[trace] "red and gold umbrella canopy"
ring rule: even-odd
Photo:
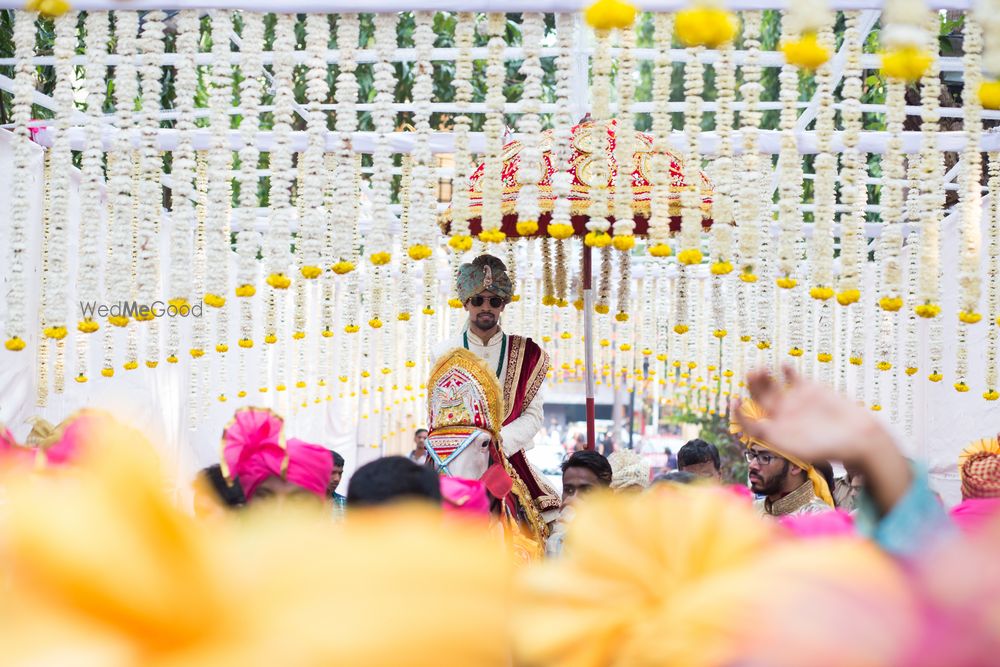
[[[614,154],[616,142],[617,120],[610,120],[603,129],[608,135],[603,156],[595,153],[599,129],[593,121],[586,121],[573,127],[570,138],[572,150],[568,165],[562,165],[573,177],[569,198],[572,223],[575,235],[584,236],[591,202],[590,191],[594,184],[595,161],[599,159],[606,159],[608,197],[613,199],[618,166]],[[634,232],[637,237],[647,235],[652,185],[653,137],[635,131],[634,144],[636,148],[632,165]],[[516,140],[505,144],[502,154],[502,231],[509,237],[517,237],[517,201],[522,184],[518,178],[521,157],[522,143]],[[542,234],[551,217],[555,201],[552,186],[552,177],[556,170],[552,129],[542,133],[542,179],[538,182],[540,215],[539,230]],[[692,182],[684,170],[681,158],[668,150],[670,168],[670,225],[672,233],[680,230],[680,193]],[[482,187],[484,164],[480,164],[470,177],[468,217],[471,232],[474,236],[481,231]],[[711,226],[712,183],[700,169],[697,176],[702,194],[702,226],[707,229]],[[443,215],[444,232],[449,233],[452,211],[449,207]]]

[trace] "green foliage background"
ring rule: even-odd
[[[454,100],[453,78],[454,62],[435,62],[433,76],[433,101],[449,102]],[[453,47],[458,15],[440,11],[434,18],[435,47]],[[763,11],[761,47],[765,50],[776,50],[780,37],[781,17],[779,11]],[[862,103],[883,103],[885,98],[884,80],[878,71],[866,71]],[[0,11],[0,58],[13,58],[13,10]],[[521,61],[507,61],[504,93],[508,100],[520,99],[524,78],[520,71]],[[396,63],[396,100],[411,100],[413,81],[413,63]],[[37,23],[36,53],[51,56],[54,36],[53,20],[41,18]],[[962,16],[941,16],[942,50],[946,55],[962,29]],[[636,101],[652,101],[652,62],[643,60],[639,65]],[[375,95],[372,64],[360,64],[357,71],[361,102],[372,102]],[[637,45],[641,48],[654,48],[652,14],[640,14],[637,26]],[[542,59],[544,100],[555,102],[555,58]],[[777,101],[779,88],[777,68],[764,68],[762,101]],[[398,46],[413,47],[414,15],[408,12],[400,15],[398,30]],[[473,81],[473,102],[485,101],[485,60],[475,61]],[[174,69],[167,66],[164,70],[162,108],[175,108]],[[506,39],[511,46],[521,45],[521,14],[507,14]],[[53,67],[37,67],[37,87],[43,93],[52,94],[55,84]],[[197,107],[208,107],[208,72],[206,67],[198,67]],[[361,47],[374,47],[373,14],[361,14]],[[675,62],[671,101],[683,101],[683,65]],[[305,100],[305,66],[297,66],[294,79],[296,99]],[[815,90],[814,76],[807,75],[800,78],[800,101],[809,100]],[[0,123],[10,123],[11,94],[3,90],[0,94]],[[886,126],[882,114],[866,113],[863,120],[866,129],[879,130]],[[705,100],[716,100],[713,66],[706,66]],[[201,50],[206,53],[211,47],[209,18],[205,17],[202,24]],[[104,113],[114,112],[114,82],[112,69],[104,106]],[[763,114],[763,129],[777,129],[779,112],[770,109]],[[433,113],[431,127],[446,129],[451,125],[451,114]],[[555,45],[555,16],[549,13],[546,17],[546,44]],[[270,49],[274,36],[275,15],[266,18],[265,49]],[[327,102],[332,102],[338,67],[332,64],[328,70],[329,93]],[[337,15],[329,15],[330,48],[336,48]],[[877,25],[865,44],[866,53],[878,51]],[[298,48],[304,48],[305,17],[300,15],[297,25]],[[374,130],[370,113],[361,112],[359,119],[360,130]],[[639,113],[636,124],[641,131],[651,128],[651,114]],[[870,158],[870,174],[876,178],[881,172],[878,156]],[[842,39],[844,16],[838,13],[836,29],[838,47]],[[51,118],[50,110],[35,106],[33,116],[40,119]],[[472,114],[472,130],[481,130],[484,117],[480,114]],[[702,124],[705,130],[714,129],[714,114],[706,113]],[[261,205],[266,205],[268,183],[263,179],[260,185]],[[174,52],[174,33],[168,28],[166,52]],[[238,100],[239,68],[234,66],[234,101]],[[399,113],[398,126],[412,122],[411,113]],[[812,198],[812,181],[806,179],[804,197],[807,202]],[[273,119],[265,112],[261,124],[262,129],[270,129]],[[876,186],[870,186],[870,202],[877,203],[879,194]],[[0,73],[13,78],[13,66],[0,66]],[[242,32],[241,14],[235,13],[235,31]],[[485,46],[487,38],[477,32],[475,46]],[[682,115],[674,113],[674,128],[682,127]],[[305,120],[295,115],[296,129],[305,129]],[[812,159],[807,157],[804,167],[808,174],[812,169]],[[515,127],[516,116],[507,116],[508,126]],[[84,14],[80,13],[81,54]],[[233,127],[238,127],[241,118],[236,114],[232,118]],[[268,91],[262,103],[270,104],[273,98]],[[267,154],[262,156],[261,168],[267,168]],[[736,48],[742,48],[742,34],[736,39]],[[197,125],[207,126],[208,118],[200,118]],[[327,120],[332,128],[335,116],[331,112]],[[163,121],[163,127],[172,127],[173,121]],[[364,156],[364,165],[370,165],[370,156]],[[83,78],[83,67],[78,67],[78,77]],[[549,126],[552,119],[545,117],[542,122]]]

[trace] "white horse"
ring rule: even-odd
[[[499,435],[502,424],[502,390],[492,370],[468,350],[457,348],[444,355],[435,365],[428,383],[429,433],[425,446],[435,469],[440,475],[482,481],[494,500],[494,507],[514,545],[527,555],[541,553],[547,529],[527,488],[505,455]]]

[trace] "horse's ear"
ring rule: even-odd
[[[501,499],[507,496],[511,491],[513,487],[513,480],[500,463],[495,463],[489,467],[480,479],[485,485],[490,494],[496,498]]]

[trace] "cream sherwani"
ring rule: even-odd
[[[544,384],[520,416],[501,428],[501,435],[505,452],[509,457],[519,451],[528,451],[534,446],[533,440],[543,424]],[[458,333],[435,346],[432,351],[432,365],[450,350],[464,347],[465,335],[468,339],[468,349],[481,358],[492,369],[496,370],[500,362],[503,345],[504,333],[501,329],[484,345],[481,339],[473,333],[468,333],[468,322]],[[500,379],[505,376],[510,359],[510,355],[505,354],[503,364],[499,374]]]

